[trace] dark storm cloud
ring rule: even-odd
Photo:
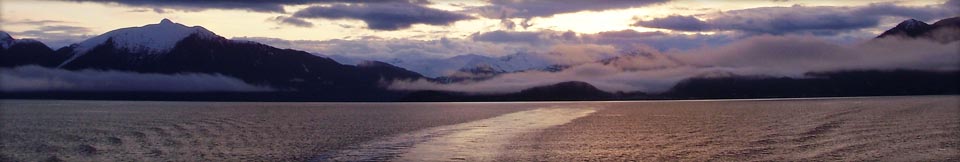
[[[163,13],[161,8],[188,11],[200,11],[208,9],[223,9],[244,10],[258,12],[264,12],[285,13],[283,5],[295,5],[319,3],[331,3],[335,2],[350,3],[368,3],[391,2],[400,2],[425,3],[421,0],[412,1],[404,0],[64,0],[64,1],[87,2],[117,4],[126,6],[155,8],[153,9],[159,13]]]
[[[480,13],[485,17],[490,18],[501,18],[504,14],[508,17],[515,18],[549,17],[557,14],[584,11],[599,11],[615,9],[620,9],[644,6],[664,2],[668,0],[488,0],[494,5],[475,8]]]
[[[368,28],[378,30],[396,30],[408,28],[414,24],[445,25],[461,20],[472,19],[472,17],[462,14],[435,9],[408,3],[370,3],[368,4],[337,4],[330,6],[315,6],[304,9],[295,13],[293,16],[299,18],[315,18],[338,19],[352,19],[361,20],[366,23]]]
[[[290,17],[284,16],[278,16],[270,19],[268,20],[276,22],[282,24],[291,25],[299,27],[313,27],[314,25],[313,23],[303,20],[304,19]]]
[[[647,21],[640,21],[634,24],[636,26],[642,26],[654,28],[660,28],[676,30],[689,31],[699,31],[704,30],[708,28],[707,22],[702,21],[695,17],[691,16],[672,15],[667,17],[659,18]]]
[[[36,66],[25,66],[21,67],[0,69],[0,91],[137,91],[160,92],[200,92],[223,91],[268,91],[272,89],[264,87],[251,85],[237,79],[221,75],[201,74],[179,74],[173,75],[136,73],[131,72],[86,70],[78,71],[71,71],[60,69],[53,69]]]
[[[710,19],[704,20],[691,16],[680,16],[676,15],[644,21],[639,21],[633,25],[684,31],[716,30],[727,31],[740,31],[750,33],[781,34],[792,33],[806,33],[826,35],[831,35],[841,32],[877,27],[883,18],[890,17],[913,18],[921,20],[931,20],[957,15],[951,11],[949,4],[956,1],[947,4],[918,7],[899,6],[889,3],[877,3],[864,6],[852,7],[806,6],[797,5],[790,7],[763,7],[729,11],[703,16]]]

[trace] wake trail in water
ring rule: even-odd
[[[596,111],[594,108],[577,108],[551,107],[517,112],[480,120],[459,124],[436,127],[372,141],[347,149],[321,155],[311,161],[492,161],[501,153],[504,146],[524,133],[533,132],[565,124],[575,119],[587,116]]]

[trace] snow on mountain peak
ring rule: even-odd
[[[204,38],[212,38],[219,37],[212,32],[202,27],[198,26],[188,27],[182,24],[175,23],[168,19],[163,19],[157,24],[151,24],[139,27],[124,28],[111,31],[84,41],[78,44],[74,52],[81,55],[96,47],[105,43],[111,39],[116,48],[122,50],[133,53],[140,53],[155,54],[168,52],[181,40],[193,34],[197,34]]]
[[[440,77],[449,75],[464,71],[480,71],[511,72],[543,68],[555,64],[546,59],[534,54],[526,53],[518,53],[505,56],[495,57],[473,54],[465,54],[447,58],[421,59],[410,60],[400,59],[385,60],[393,65],[416,72],[428,77]],[[346,60],[339,57],[337,61]]]
[[[898,23],[898,27],[901,27],[905,29],[912,29],[917,28],[922,26],[926,26],[930,25],[926,23],[918,20],[913,19],[909,19],[904,21],[899,24]]]
[[[64,62],[59,65],[62,66],[83,55],[93,49],[110,41],[112,41],[115,48],[121,50],[132,53],[160,54],[168,52],[175,47],[178,42],[193,34],[197,34],[202,38],[216,38],[221,37],[200,26],[188,27],[182,24],[176,23],[168,19],[163,19],[157,24],[150,24],[139,27],[133,27],[117,29],[86,40],[76,45],[74,51],[74,55]]]
[[[15,40],[7,33],[3,31],[0,31],[0,47],[4,48],[8,48],[14,44]]]

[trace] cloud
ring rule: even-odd
[[[508,19],[504,17],[502,19],[501,17],[500,23],[501,27],[506,30],[514,30],[516,27],[517,26],[516,23],[511,20]]]
[[[809,71],[824,71],[874,69],[886,70],[899,69],[932,70],[958,70],[960,64],[955,60],[960,60],[960,53],[957,53],[956,48],[960,41],[943,44],[931,40],[921,39],[886,39],[872,40],[865,43],[850,45],[838,45],[813,36],[757,36],[716,48],[705,48],[675,53],[674,55],[689,64],[707,67],[720,67],[738,70],[746,74],[757,74],[798,77]]]
[[[578,40],[577,33],[571,31],[563,32],[553,31],[549,30],[533,32],[523,32],[509,31],[497,30],[499,31],[484,32],[480,32],[470,35],[470,39],[476,41],[500,43],[525,43],[535,45],[549,45],[561,42],[573,42]]]
[[[577,0],[488,0],[493,5],[474,8],[473,10],[488,18],[499,18],[503,17],[516,18],[549,17],[557,14],[584,11],[599,11],[615,9],[621,9],[644,6],[654,4],[666,2],[666,0],[595,0],[591,1]]]
[[[634,50],[639,48],[652,47],[660,51],[675,50],[683,50],[708,46],[717,46],[730,43],[732,41],[741,39],[746,36],[733,33],[729,34],[715,34],[711,35],[701,34],[674,34],[662,32],[638,32],[634,30],[623,30],[619,31],[609,31],[592,34],[581,35],[581,41],[599,44],[606,44],[613,45],[624,51]]]
[[[701,31],[705,30],[736,31],[758,34],[772,34],[803,33],[829,35],[863,29],[878,27],[883,18],[891,17],[912,18],[923,20],[932,20],[956,15],[956,12],[950,11],[948,4],[916,7],[900,6],[890,3],[874,3],[869,5],[852,7],[812,6],[795,5],[790,7],[763,7],[728,11],[698,16],[689,16],[673,15],[665,17],[638,21],[633,25],[683,31]]]
[[[56,24],[69,23],[65,21],[53,20],[39,20],[25,19],[21,19],[23,20],[15,21],[7,21],[3,22],[4,24],[11,25],[22,25],[41,26],[45,26],[51,24]]]
[[[145,12],[154,12],[158,14],[170,13],[168,12],[171,12],[162,8],[143,9],[142,8],[140,9],[134,9],[126,11],[128,12],[136,12],[140,13]]]
[[[281,13],[285,12],[282,3],[267,1],[229,1],[223,0],[201,1],[179,0],[164,1],[155,0],[71,0],[69,1],[104,3],[121,5],[135,7],[141,7],[156,8],[155,10],[171,9],[183,11],[201,11],[209,9],[220,9],[243,10],[258,12],[274,12]],[[293,4],[302,4],[307,2],[305,1],[292,1],[286,3]]]
[[[361,20],[366,23],[368,28],[378,30],[396,30],[408,28],[413,24],[446,25],[461,20],[472,19],[472,17],[462,14],[435,9],[408,3],[371,3],[367,4],[336,4],[329,6],[314,6],[295,12],[293,16],[299,18],[315,18],[338,19],[352,19]]]
[[[598,64],[586,64],[570,68],[563,71],[554,73],[538,71],[504,74],[491,79],[477,82],[467,82],[447,84],[439,84],[423,80],[409,81],[395,81],[388,88],[396,90],[433,90],[465,92],[479,94],[490,94],[518,92],[532,87],[549,85],[567,81],[581,81],[589,83],[602,90],[610,92],[623,91],[634,91],[657,92],[664,91],[677,82],[689,77],[696,69],[687,67],[683,68],[674,68],[661,70],[641,71],[623,71],[615,67]]]
[[[237,40],[249,40],[258,42],[281,48],[288,48],[302,50],[316,54],[331,56],[339,62],[351,64],[363,60],[374,60],[388,62],[393,62],[397,60],[411,61],[427,59],[436,59],[453,57],[459,55],[474,54],[497,57],[515,53],[519,51],[529,51],[534,49],[526,44],[504,44],[488,42],[479,42],[466,39],[443,38],[435,40],[386,39],[359,39],[347,40],[339,39],[318,41],[316,40],[287,40],[274,38],[254,37],[236,37]]]
[[[129,12],[134,12],[138,13],[145,12],[149,12],[152,10],[144,9],[133,9],[131,10],[126,11]]]
[[[955,60],[960,60],[960,53],[956,53],[956,47],[960,45],[960,40],[945,44],[923,39],[901,39],[897,38],[873,40],[856,44],[841,45],[813,36],[779,36],[763,35],[751,37],[718,47],[703,47],[689,50],[661,52],[651,49],[641,49],[634,54],[621,56],[611,61],[580,64],[559,72],[549,72],[533,71],[505,74],[483,81],[442,84],[422,80],[408,81],[395,81],[388,87],[397,90],[437,90],[479,93],[510,93],[533,87],[553,84],[568,81],[582,81],[592,84],[602,90],[610,92],[622,91],[627,92],[637,91],[657,93],[668,90],[679,81],[689,78],[714,74],[755,75],[783,77],[806,77],[804,73],[813,72],[851,70],[887,70],[902,69],[948,71],[960,70],[960,64]]]
[[[321,3],[381,3],[386,2],[423,3],[423,1],[415,0],[326,0],[283,0],[277,1],[255,0],[62,0],[65,1],[102,3],[114,4],[135,7],[146,7],[151,8],[158,13],[164,13],[164,9],[170,9],[182,11],[188,11],[192,12],[213,9],[242,10],[256,12],[281,13],[287,13],[284,9],[284,5],[299,5]]]
[[[535,32],[511,31],[497,31],[476,33],[464,39],[446,38],[435,40],[386,39],[333,40],[322,41],[288,40],[269,38],[236,38],[256,41],[282,48],[292,48],[330,57],[342,63],[354,64],[364,60],[373,60],[385,62],[432,77],[448,75],[467,65],[471,65],[471,61],[459,62],[446,59],[458,56],[479,55],[494,60],[503,59],[507,56],[523,55],[526,60],[535,60],[535,65],[576,65],[621,55],[629,55],[653,52],[675,54],[685,51],[700,49],[715,50],[747,38],[758,37],[754,35],[720,34],[707,35],[703,34],[682,34],[662,32],[640,32],[632,30],[611,31],[592,34],[581,34],[548,30]],[[671,61],[665,62],[652,61],[641,59],[616,62],[622,69],[652,69],[680,63]],[[824,44],[829,44],[842,47],[861,43],[846,41],[841,41],[818,36],[817,41]],[[526,70],[530,68],[543,68],[538,66],[521,66],[493,65],[509,70]],[[796,35],[790,34],[783,37],[814,37],[807,35]],[[795,42],[779,42],[788,45]],[[654,57],[663,60],[670,57]],[[767,46],[776,47],[776,44]]]
[[[40,26],[33,30],[29,30],[18,32],[14,32],[12,31],[8,32],[18,38],[24,37],[29,38],[36,39],[44,43],[50,47],[55,49],[75,43],[82,41],[93,36],[88,34],[91,30],[85,27],[62,25],[51,25],[47,26]]]
[[[637,26],[641,26],[655,28],[660,28],[676,30],[687,31],[698,31],[705,30],[709,28],[706,22],[702,21],[695,17],[691,16],[671,15],[671,16],[660,18],[656,18],[652,20],[646,21],[639,21],[632,25]]]
[[[53,69],[36,66],[24,66],[20,67],[0,69],[0,91],[13,92],[38,91],[95,91],[99,92],[110,91],[166,92],[212,92],[235,91],[247,92],[254,91],[271,91],[270,88],[247,84],[238,79],[216,74],[177,74],[173,75],[136,73],[132,72],[83,70],[79,71],[71,71],[60,69]]]
[[[463,62],[445,60],[457,56],[478,55],[492,60],[503,59],[508,56],[523,55],[523,60],[532,61],[535,65],[520,66],[510,63],[494,65],[507,70],[526,70],[531,67],[542,68],[536,65],[571,64],[611,57],[622,52],[630,52],[640,49],[651,49],[655,51],[681,50],[725,44],[740,38],[726,35],[688,35],[659,32],[639,32],[631,30],[623,30],[590,34],[578,34],[573,32],[545,31],[534,32],[498,31],[476,33],[466,38],[444,38],[436,40],[380,39],[328,40],[324,41],[304,40],[286,40],[274,38],[252,37],[239,37],[234,39],[255,41],[281,48],[304,50],[315,54],[327,56],[341,63],[354,64],[364,60],[372,60],[385,62],[432,77],[444,76],[472,63],[468,59]],[[570,52],[578,50],[587,51],[592,55],[574,55],[587,52]],[[572,58],[590,58],[588,59],[570,59]],[[570,55],[569,58],[559,56]]]
[[[314,25],[313,23],[306,21],[302,19],[285,16],[278,16],[267,20],[276,22],[282,24],[291,25],[299,27],[313,27]]]
[[[527,44],[536,46],[547,47],[553,46],[559,44],[589,44],[612,45],[622,50],[632,50],[639,46],[651,46],[659,50],[682,49],[686,49],[695,48],[703,46],[714,46],[728,43],[734,40],[743,38],[746,35],[730,34],[716,34],[712,35],[698,34],[682,34],[659,32],[639,32],[628,29],[626,30],[601,32],[594,34],[580,34],[570,31],[563,32],[547,30],[530,32],[528,31],[502,31],[480,32],[472,34],[469,38],[474,41],[510,44]],[[548,48],[539,48],[542,49],[550,49]]]
[[[534,58],[515,59],[538,62],[547,59],[551,61],[565,61],[561,59],[549,59],[566,54],[562,52],[548,52],[555,48],[577,49],[601,51],[606,54],[616,54],[615,47],[586,44],[582,46],[575,46],[579,44],[564,44],[567,46],[541,45],[534,45],[526,43],[508,43],[477,41],[471,39],[449,38],[443,38],[436,40],[384,39],[327,40],[323,41],[301,40],[287,40],[272,38],[242,37],[233,39],[255,41],[281,48],[290,48],[308,51],[315,54],[329,57],[341,63],[348,64],[355,64],[365,60],[372,60],[385,62],[432,77],[441,76],[457,70],[472,63],[471,59],[456,61],[446,60],[459,56],[467,58],[486,57],[487,61],[497,62],[500,57],[511,56],[519,54],[528,55]],[[502,65],[508,70],[527,70],[525,68]]]
[[[51,32],[70,33],[85,33],[90,32],[90,29],[85,27],[74,26],[60,25],[54,25],[52,26],[42,26],[38,29],[36,30],[47,32]]]
[[[544,53],[539,55],[554,64],[565,65],[574,65],[584,63],[592,62],[594,61],[612,57],[619,55],[619,51],[612,46],[607,45],[589,44],[560,44],[552,47],[551,48],[550,52]]]

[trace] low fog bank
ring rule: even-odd
[[[171,75],[159,74],[148,74],[131,72],[86,70],[76,71],[71,71],[60,69],[54,69],[37,66],[20,66],[22,67],[0,69],[0,92],[32,92],[51,91],[104,92],[252,92],[273,91],[267,87],[251,85],[238,79],[217,74],[175,74]]]
[[[778,36],[764,35],[751,37],[722,46],[712,47],[702,47],[688,50],[664,52],[638,44],[635,51],[628,51],[617,57],[600,61],[594,60],[568,60],[568,62],[585,62],[558,72],[531,71],[503,74],[487,80],[442,84],[425,80],[403,81],[394,81],[388,88],[396,90],[432,90],[465,92],[481,94],[510,93],[533,87],[553,84],[568,81],[581,81],[589,83],[604,91],[611,92],[632,92],[639,91],[651,93],[665,92],[682,80],[697,77],[714,77],[735,75],[804,78],[806,73],[853,70],[895,70],[900,69],[938,71],[954,71],[960,69],[960,41],[945,43],[924,39],[885,38],[871,40],[853,44],[838,44],[828,40],[807,35],[798,35]],[[595,53],[589,51],[605,51],[609,45],[584,45],[577,48],[601,48],[592,50],[586,49],[554,48],[564,50],[552,52],[579,56],[566,58],[602,58],[595,55],[608,53]],[[955,35],[960,33],[949,33]]]

